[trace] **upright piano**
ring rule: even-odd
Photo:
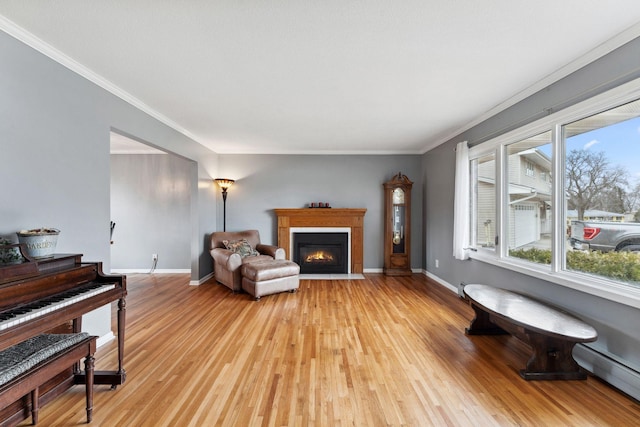
[[[22,262],[11,264],[0,264],[0,351],[41,333],[59,333],[82,332],[82,315],[107,304],[117,301],[117,319],[118,365],[115,371],[95,371],[95,384],[106,384],[115,388],[125,382],[126,374],[123,365],[125,331],[126,293],[126,277],[119,275],[107,275],[102,272],[102,262],[83,262],[81,254],[57,254],[52,257],[38,260],[30,258],[19,245],[12,245],[20,249],[23,258]],[[45,404],[74,384],[84,383],[84,374],[76,369],[62,374],[41,390]],[[16,402],[3,409],[9,402],[4,402],[0,407],[0,424],[6,417],[13,419],[30,404],[27,396],[20,402]],[[9,248],[3,245],[4,251]]]

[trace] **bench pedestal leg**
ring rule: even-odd
[[[525,333],[528,338],[528,342],[533,349],[533,354],[527,363],[526,368],[520,371],[521,377],[527,380],[583,380],[587,378],[586,374],[574,360],[572,354],[572,350],[576,343],[545,336],[533,332],[527,331]]]
[[[478,307],[471,302],[471,306],[475,312],[475,316],[468,328],[464,328],[467,335],[501,335],[508,334],[508,332],[491,322],[489,314]]]

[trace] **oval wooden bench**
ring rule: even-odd
[[[533,353],[524,370],[520,370],[520,375],[527,380],[571,380],[586,379],[586,374],[572,357],[572,350],[576,343],[591,342],[597,340],[597,333],[594,328],[577,318],[558,309],[517,293],[481,284],[470,284],[463,286],[464,293],[475,313],[475,317],[465,332],[469,335],[492,335],[509,333],[523,341],[533,348]]]
[[[32,423],[37,425],[40,402],[39,386],[56,375],[68,368],[75,365],[80,359],[85,358],[85,375],[87,423],[91,422],[92,417],[93,401],[94,355],[96,347],[96,337],[85,333],[76,333],[72,334],[43,334],[33,337],[0,352],[0,402],[12,403],[31,392],[31,407]]]

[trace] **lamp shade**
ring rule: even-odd
[[[215,181],[218,185],[219,186],[224,190],[228,189],[235,181],[231,179],[223,178],[216,178]]]

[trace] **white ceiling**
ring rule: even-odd
[[[218,153],[422,153],[640,34],[640,0],[323,0],[193,0],[189,1],[167,0],[0,0],[0,28],[92,80]]]

